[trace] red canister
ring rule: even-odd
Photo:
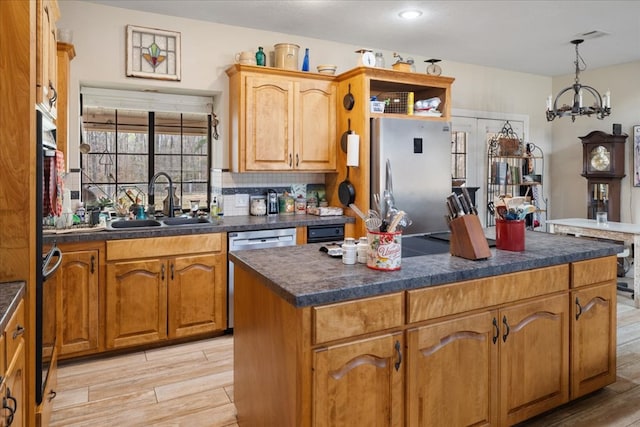
[[[498,249],[512,251],[525,251],[525,220],[508,220],[496,219],[496,248]]]

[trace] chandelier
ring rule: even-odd
[[[584,40],[580,39],[570,41],[575,45],[576,56],[575,65],[575,77],[574,84],[560,91],[553,102],[551,94],[547,99],[546,106],[546,116],[548,121],[552,121],[557,117],[571,116],[573,122],[577,116],[590,116],[595,114],[596,118],[601,119],[610,115],[611,110],[610,105],[610,91],[606,91],[603,98],[598,91],[592,87],[580,84],[579,77],[579,72],[586,70],[586,63],[579,54],[578,47]],[[572,105],[564,104],[558,108],[558,102],[561,96],[572,91],[573,95]],[[593,97],[595,101],[592,106],[585,106],[583,103],[583,91],[590,93]]]

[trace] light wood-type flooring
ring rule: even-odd
[[[54,404],[51,426],[127,427],[131,426],[194,427],[236,426],[236,412],[233,402],[233,340],[230,335],[218,338],[95,360],[67,363],[59,368],[57,394]],[[617,427],[640,426],[640,309],[635,309],[628,294],[618,293],[618,381],[599,391],[522,424],[529,427],[570,426],[590,427],[613,426]]]

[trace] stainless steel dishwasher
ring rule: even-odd
[[[296,246],[296,228],[285,228],[283,229],[277,229],[261,230],[242,232],[232,232],[228,233],[228,251],[230,252],[290,246]],[[234,274],[234,264],[230,259],[228,262],[228,296],[227,300],[228,326],[228,330],[232,331],[234,323]]]

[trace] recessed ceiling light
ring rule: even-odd
[[[414,9],[410,10],[406,10],[399,13],[400,18],[409,20],[417,18],[422,15],[422,11]]]

